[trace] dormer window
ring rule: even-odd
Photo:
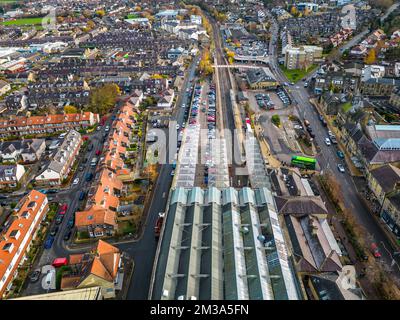
[[[35,207],[36,206],[36,202],[35,201],[31,201],[28,205],[27,207],[30,208],[30,209]]]
[[[11,230],[10,237],[16,239],[16,241],[19,237],[21,233],[20,230],[13,230],[12,232]]]
[[[12,243],[7,243],[3,246],[2,250],[4,251],[8,251],[7,252],[11,253],[14,247],[14,244]]]
[[[30,215],[28,211],[24,211],[21,215],[22,218],[27,219],[28,219]]]

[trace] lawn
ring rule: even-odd
[[[2,22],[2,25],[6,26],[13,25],[41,25],[43,17],[35,17],[33,18],[24,18],[12,20],[10,20]]]
[[[126,19],[133,19],[138,18],[138,15],[136,14],[128,14],[126,17]]]
[[[346,103],[342,105],[342,110],[346,113],[351,109],[352,105],[352,103],[350,102],[346,102]]]
[[[280,67],[285,75],[291,83],[292,82],[297,82],[303,78],[307,76],[306,75],[310,73],[317,68],[317,65],[313,65],[307,70],[303,70],[297,69],[293,70],[289,70],[285,67],[282,65],[280,65]]]

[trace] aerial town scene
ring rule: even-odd
[[[400,1],[390,0],[161,0],[0,0],[0,300],[142,300],[166,302],[173,300],[400,300]],[[238,304],[216,310],[203,308],[199,312],[247,313]],[[153,314],[169,312],[158,308]],[[177,307],[177,317],[184,312]]]

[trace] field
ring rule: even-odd
[[[301,70],[297,69],[293,70],[289,70],[285,67],[281,65],[280,67],[285,75],[288,79],[289,81],[297,83],[295,82],[297,82],[303,78],[308,74],[314,70],[317,66],[318,65],[313,65],[306,70]]]
[[[10,20],[2,22],[2,25],[6,26],[15,25],[21,26],[24,25],[41,25],[42,21],[43,18],[39,17],[34,17],[36,18],[23,18],[14,20]]]

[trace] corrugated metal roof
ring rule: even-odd
[[[179,203],[181,203],[186,204],[187,202],[187,189],[186,189],[182,187],[178,187],[172,191],[171,200],[170,204]]]

